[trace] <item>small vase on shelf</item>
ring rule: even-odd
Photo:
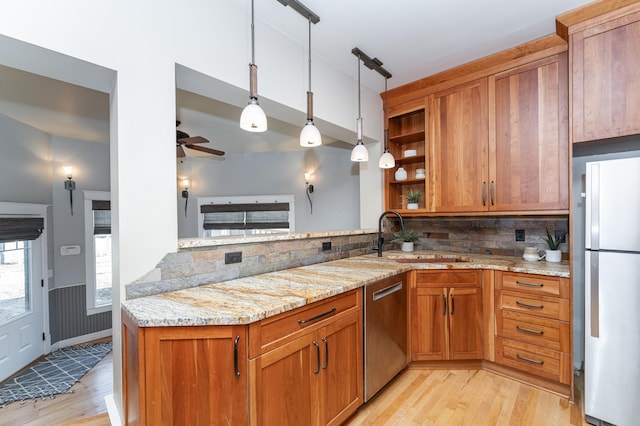
[[[418,209],[419,207],[418,203],[408,203],[407,205],[407,209]]]
[[[395,180],[398,181],[402,181],[407,180],[407,174],[406,170],[402,167],[400,167],[396,170],[395,175]]]

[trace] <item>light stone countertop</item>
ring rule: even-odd
[[[333,261],[273,272],[130,300],[122,302],[122,308],[137,325],[143,327],[166,326],[190,326],[247,324],[355,289],[391,276],[414,269],[486,269],[562,277],[569,277],[569,265],[566,260],[561,263],[537,262],[526,262],[520,258],[425,251],[406,253],[399,251],[386,251],[381,258],[372,254]],[[434,257],[457,258],[465,262],[445,263],[398,263],[395,258],[430,258]]]

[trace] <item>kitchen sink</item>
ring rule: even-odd
[[[428,255],[389,255],[388,258],[393,260],[399,263],[451,263],[466,262],[470,262],[470,259],[465,257],[459,256],[450,256]]]

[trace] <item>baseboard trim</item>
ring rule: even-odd
[[[119,426],[123,425],[121,417],[114,398],[113,394],[110,394],[104,397],[105,400],[107,411],[109,418],[110,424]]]
[[[51,351],[54,351],[63,348],[80,344],[82,344],[112,336],[112,329],[111,328],[104,330],[64,340],[55,343],[51,345]]]

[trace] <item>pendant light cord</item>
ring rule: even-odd
[[[389,150],[389,146],[388,135],[389,131],[388,126],[388,85],[387,87],[388,78],[389,77],[385,76],[385,101],[384,132],[384,152],[388,152]]]
[[[308,23],[308,30],[309,34],[308,41],[308,68],[309,68],[308,72],[309,76],[308,85],[308,91],[311,92],[311,28],[312,22],[310,17],[309,16]]]
[[[252,0],[251,3],[251,42],[252,48],[251,53],[252,59],[251,57],[252,64],[255,64],[255,45],[254,24],[254,0]]]
[[[358,118],[361,119],[361,89],[360,74],[361,62],[359,57],[357,57],[358,63]]]

